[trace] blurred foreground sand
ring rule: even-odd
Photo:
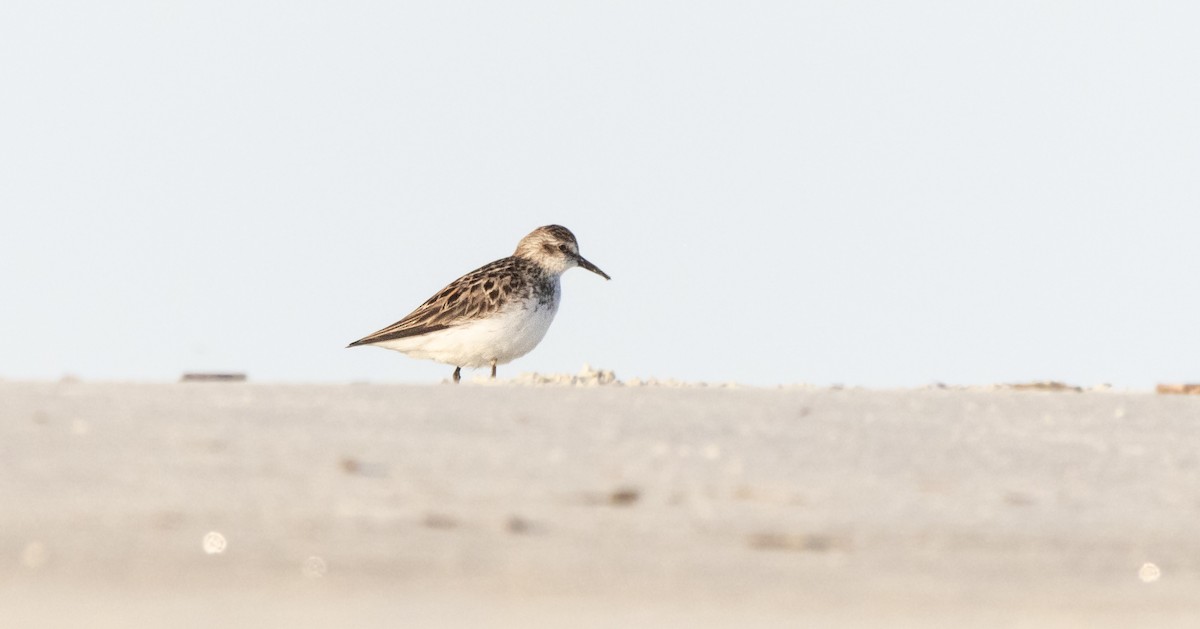
[[[344,385],[0,383],[0,626],[21,628],[504,627],[1193,627],[1200,626],[1200,398],[1111,393],[614,388]]]

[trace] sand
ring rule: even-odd
[[[275,385],[248,383],[125,384],[0,382],[0,626],[25,628],[500,627],[1200,627],[1200,398],[1146,393],[935,390],[890,391],[797,389],[515,386]]]

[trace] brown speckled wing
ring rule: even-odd
[[[531,293],[530,280],[533,263],[517,258],[510,257],[495,261],[461,277],[447,286],[399,321],[368,336],[351,343],[348,347],[371,344],[401,338],[421,335],[494,314],[508,301],[515,298],[524,299]]]

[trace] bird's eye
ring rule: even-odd
[[[569,251],[568,247],[564,244],[560,244],[559,246],[559,250],[564,253],[568,253]]]

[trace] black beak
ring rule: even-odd
[[[599,275],[603,277],[607,280],[611,280],[611,277],[593,264],[582,257],[577,255],[576,257],[578,265],[583,268]]]

